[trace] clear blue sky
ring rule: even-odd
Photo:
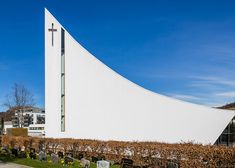
[[[13,0],[7,0],[0,3],[0,81],[0,105],[4,102],[5,95],[9,92],[14,82],[24,84],[35,96],[37,106],[44,107],[44,6],[48,9],[80,43],[99,59],[125,77],[138,84],[152,91],[191,102],[212,106],[224,104],[235,100],[235,0],[207,0],[183,1],[151,0],[147,1],[129,0],[108,1],[98,0],[91,1],[77,0]],[[0,106],[0,112],[4,108]]]

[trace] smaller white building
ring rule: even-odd
[[[31,136],[38,136],[42,137],[40,136],[45,136],[45,124],[31,124],[28,128],[27,126],[28,130],[28,135]]]
[[[28,107],[20,110],[16,110],[15,112],[15,116],[12,117],[12,121],[11,124],[13,128],[16,127],[20,127],[27,128],[28,130],[28,135],[31,136],[45,136],[45,111],[39,108],[32,107]],[[9,124],[4,127],[6,128],[10,128]]]
[[[7,129],[9,128],[13,128],[12,121],[4,121],[4,129],[3,133],[5,134]]]

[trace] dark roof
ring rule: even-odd
[[[3,118],[5,122],[6,121],[11,121],[13,115],[14,117],[15,113],[15,110],[9,110],[5,112],[0,112],[0,119]]]
[[[235,102],[231,103],[230,103],[223,106],[217,108],[224,109],[228,109],[235,110]]]

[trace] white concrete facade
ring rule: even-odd
[[[85,49],[65,30],[65,131],[61,131],[61,32],[62,26],[45,8],[45,101],[46,123],[45,129],[46,137],[63,138],[77,138],[88,139],[111,140],[134,141],[134,140],[143,141],[153,141],[173,143],[192,141],[196,143],[208,144],[209,143],[213,144],[217,139],[234,116],[235,112],[210,108],[178,100],[154,93],[139,86],[124,78],[102,63]],[[52,32],[48,31],[52,26],[52,23],[57,30],[53,36],[54,41],[52,47]]]

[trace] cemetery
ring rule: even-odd
[[[235,148],[230,148],[223,146],[192,144],[193,143],[172,144],[149,142],[133,142],[111,141],[86,140],[78,139],[58,139],[46,138],[22,137],[2,136],[0,142],[1,147],[0,154],[0,160],[22,164],[34,167],[69,167],[92,168],[168,168],[191,167],[235,167]]]

